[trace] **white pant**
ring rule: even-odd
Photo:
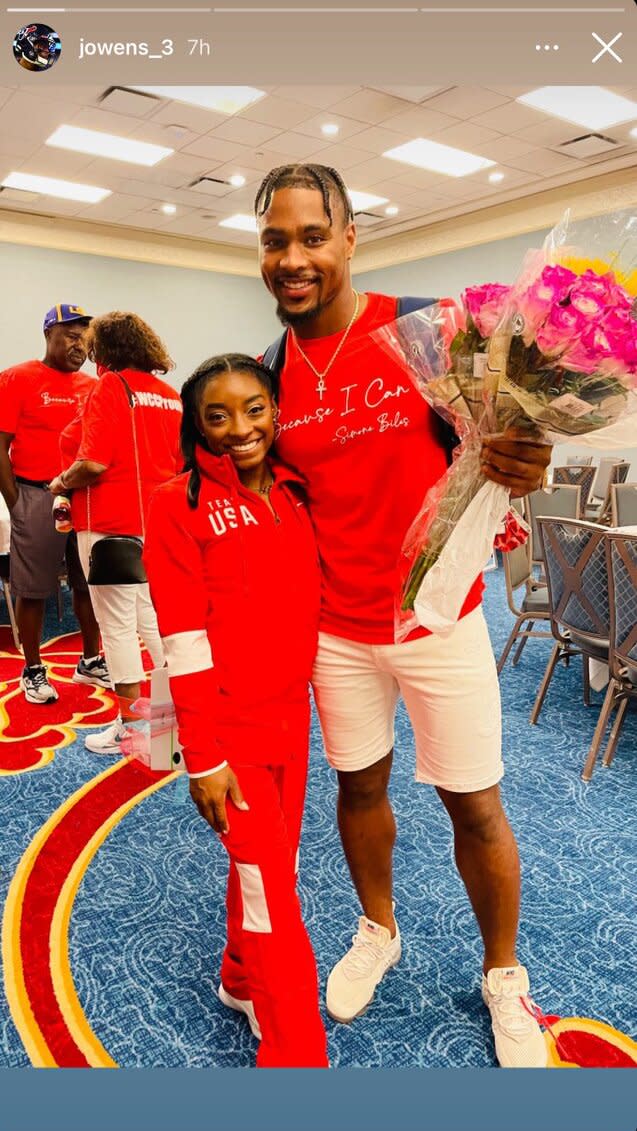
[[[468,793],[490,788],[502,778],[500,700],[498,678],[486,624],[480,607],[461,618],[448,637],[430,635],[400,644],[371,646],[321,633],[312,681],[328,760],[333,769],[350,772],[364,769],[383,758],[394,745],[394,715],[399,694],[403,698],[413,729],[416,748],[416,780],[437,786],[451,792]]]
[[[105,656],[111,678],[114,684],[137,683],[145,678],[138,635],[142,638],[156,668],[163,667],[165,659],[155,611],[152,604],[148,584],[133,585],[112,585],[89,586],[91,601],[101,632]],[[107,534],[83,531],[78,534],[78,546],[80,559],[84,573],[88,578],[90,548]]]

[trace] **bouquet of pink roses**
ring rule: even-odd
[[[595,433],[637,409],[637,306],[632,295],[637,257],[637,217],[624,211],[589,223],[582,236],[567,219],[547,237],[543,250],[527,255],[520,277],[512,287],[495,284],[469,288],[462,295],[462,308],[447,300],[405,316],[373,333],[376,340],[401,363],[427,402],[454,427],[461,441],[448,472],[429,492],[404,541],[401,559],[402,586],[396,612],[396,640],[401,641],[419,624],[443,635],[452,629],[471,585],[491,555],[495,535],[511,505],[507,489],[486,479],[480,469],[481,437],[513,427],[549,442]],[[582,249],[592,244],[596,259],[586,260]]]

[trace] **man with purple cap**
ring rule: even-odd
[[[68,581],[73,593],[73,605],[83,636],[83,653],[73,677],[74,681],[106,687],[111,686],[105,663],[99,652],[99,631],[90,602],[88,588],[79,561],[75,536],[56,531],[47,484],[58,474],[60,467],[59,436],[83,405],[94,379],[80,370],[87,357],[87,333],[91,317],[80,306],[58,304],[46,313],[43,326],[46,348],[44,360],[32,360],[10,367],[0,374],[0,489],[11,515],[10,582],[16,601],[16,617],[25,659],[21,687],[28,702],[42,705],[59,698],[40,659],[40,647],[46,598],[56,591],[63,560],[66,555]]]

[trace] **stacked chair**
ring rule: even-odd
[[[637,537],[609,531],[605,539],[609,591],[610,619],[609,663],[610,678],[604,702],[582,775],[585,780],[590,780],[597,755],[613,713],[617,711],[603,756],[603,764],[608,767],[613,760],[629,700],[637,696]]]
[[[578,518],[584,518],[586,507],[597,471],[595,467],[587,465],[568,465],[555,467],[553,473],[553,485],[567,484],[580,487],[580,498]]]
[[[609,458],[605,458],[600,461],[598,472],[592,488],[590,502],[585,511],[586,517],[600,523],[609,523],[611,519],[612,493],[613,485],[625,483],[630,469],[630,463]]]
[[[611,488],[611,523],[613,527],[622,526],[637,526],[637,483],[612,483]]]

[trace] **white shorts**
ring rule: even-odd
[[[453,792],[468,793],[491,787],[502,778],[500,694],[495,662],[483,612],[479,607],[460,620],[448,637],[431,635],[397,645],[369,645],[321,633],[313,677],[314,692],[328,761],[337,771],[361,771],[384,757],[394,745],[394,718],[398,697],[402,695],[414,732],[416,748],[416,780]]]

